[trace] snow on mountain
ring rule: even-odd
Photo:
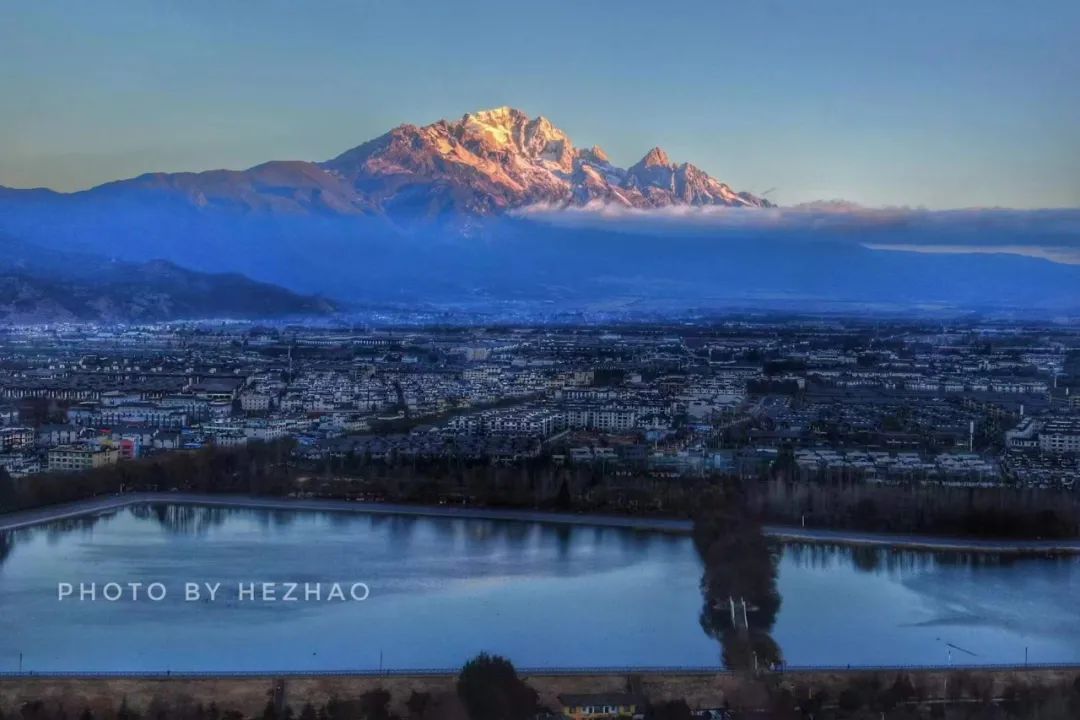
[[[658,147],[628,170],[613,166],[601,148],[577,149],[567,135],[543,116],[532,118],[520,110],[504,107],[467,114],[457,121],[441,121],[422,127],[402,125],[321,165],[337,177],[350,184],[374,204],[391,211],[412,208],[438,212],[456,210],[487,215],[536,203],[552,205],[579,205],[598,200],[636,207],[655,207],[673,205],[715,205],[762,207],[771,205],[766,200],[735,191],[689,163],[676,164]]]
[[[615,167],[600,147],[577,148],[566,134],[543,116],[533,118],[518,109],[503,107],[468,114],[455,121],[441,120],[426,126],[401,125],[326,162],[272,161],[242,171],[218,170],[195,173],[155,173],[108,183],[79,193],[42,193],[34,191],[0,191],[0,204],[37,205],[49,210],[58,202],[70,213],[77,208],[89,213],[143,213],[164,204],[205,213],[216,209],[262,215],[385,216],[427,218],[446,215],[494,215],[535,204],[558,207],[603,202],[639,208],[681,205],[770,206],[768,201],[730,188],[689,163],[676,164],[658,147],[629,169]]]

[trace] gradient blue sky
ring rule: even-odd
[[[74,189],[147,171],[244,167],[269,159],[327,159],[402,122],[423,123],[505,103],[550,118],[580,145],[601,144],[618,164],[631,164],[655,144],[664,147],[675,160],[689,160],[740,189],[761,192],[784,204],[836,197],[873,205],[1057,207],[1080,206],[1080,8],[1078,0],[797,1],[769,0],[656,2],[433,0],[242,2],[25,0],[6,4],[0,21],[0,184]]]

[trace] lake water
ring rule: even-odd
[[[25,670],[309,670],[451,668],[482,649],[506,655],[520,667],[628,666],[716,666],[720,648],[699,626],[701,566],[688,537],[606,528],[572,527],[523,522],[172,506],[127,508],[104,516],[57,522],[7,534],[0,550],[0,671],[17,669],[21,652]],[[783,547],[779,585],[784,600],[773,633],[791,665],[1023,663],[1026,649],[1031,662],[1080,662],[1080,559],[996,559],[986,557],[794,545]],[[371,593],[365,601],[240,602],[237,582],[321,583],[324,598],[333,583],[365,582]],[[168,593],[163,601],[103,600],[102,585],[107,582],[161,582]],[[184,583],[222,582],[215,602],[184,600]],[[79,582],[99,584],[97,601],[77,600]],[[72,582],[77,597],[57,600],[57,585]]]

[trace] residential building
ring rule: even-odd
[[[1054,453],[1075,453],[1080,452],[1080,417],[1075,418],[1059,418],[1047,421],[1039,435],[1039,448],[1045,452]]]
[[[119,459],[120,453],[117,447],[109,446],[99,446],[87,444],[81,445],[65,445],[51,448],[48,453],[48,470],[53,471],[59,471],[64,472],[86,470],[116,463]]]
[[[630,693],[593,693],[589,694],[567,694],[558,696],[563,715],[573,720],[577,720],[628,717],[637,718],[644,717],[645,701],[641,696]]]

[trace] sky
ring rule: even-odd
[[[909,0],[905,2],[750,0],[619,1],[341,0],[239,2],[111,0],[26,0],[5,4],[0,24],[0,185],[73,190],[145,172],[247,167],[271,159],[326,160],[403,122],[419,124],[505,104],[548,117],[580,146],[601,145],[617,165],[630,165],[655,145],[733,185],[786,205],[825,199],[842,199],[871,206],[1040,208],[1080,206],[1080,2],[1073,0]]]

